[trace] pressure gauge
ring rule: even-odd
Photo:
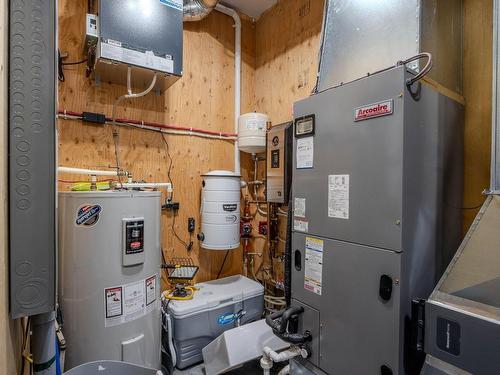
[[[310,115],[299,118],[298,117],[295,121],[295,136],[298,137],[313,135],[315,131],[315,116],[316,115],[312,114]]]

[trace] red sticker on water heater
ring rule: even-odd
[[[355,108],[354,113],[354,121],[360,121],[387,115],[393,114],[393,99],[387,100],[371,104]]]

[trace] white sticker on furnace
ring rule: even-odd
[[[329,175],[328,182],[328,216],[332,218],[349,219],[349,175]]]
[[[322,240],[310,237],[306,237],[305,252],[305,263],[304,286],[305,289],[319,295],[322,295],[322,280],[323,258],[323,248],[324,243]]]
[[[294,222],[294,230],[300,232],[308,232],[308,222],[303,220],[299,220],[295,219]]]
[[[294,215],[295,217],[304,218],[306,217],[306,199],[304,198],[295,198],[294,205]]]
[[[314,137],[307,137],[305,138],[301,138],[297,139],[296,150],[296,169],[302,169],[313,168],[314,162]]]

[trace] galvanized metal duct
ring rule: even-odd
[[[184,7],[183,18],[184,22],[198,21],[204,18],[214,9],[217,4],[219,0],[184,0],[183,3]]]

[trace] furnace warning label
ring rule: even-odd
[[[156,305],[157,295],[157,276],[156,275],[143,279],[136,282],[104,289],[105,309],[105,327],[110,327],[122,324],[140,318],[153,310]]]
[[[322,280],[323,258],[323,249],[324,241],[310,237],[306,237],[305,252],[305,263],[304,286],[305,289],[319,295],[322,295]]]
[[[299,220],[295,219],[294,222],[294,230],[300,232],[308,232],[308,222],[304,220]]]
[[[308,137],[302,138],[297,139],[296,148],[296,169],[304,169],[313,168],[314,162],[314,137]]]
[[[328,179],[328,216],[332,218],[349,219],[349,175],[330,175]]]
[[[304,198],[295,198],[294,205],[294,215],[295,217],[304,218],[306,217],[306,199]]]

